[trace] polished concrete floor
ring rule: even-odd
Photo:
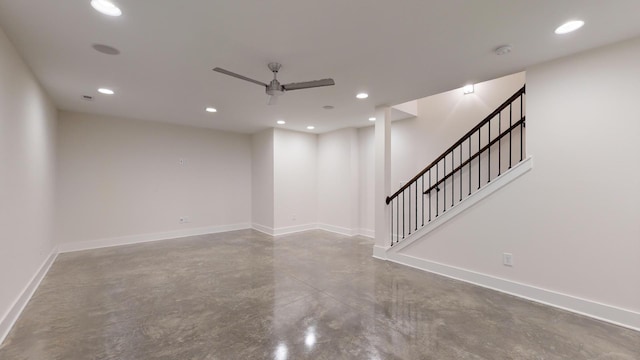
[[[0,359],[136,359],[439,359],[600,359],[640,359],[640,333],[460,282],[371,258],[372,242],[364,238],[348,238],[320,231],[313,231],[274,238],[249,230],[60,255],[6,340],[0,347]]]

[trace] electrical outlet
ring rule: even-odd
[[[503,265],[512,267],[513,265],[513,254],[509,253],[503,253]]]
[[[189,223],[190,221],[189,217],[185,216],[179,218],[179,223],[183,224],[185,223]]]

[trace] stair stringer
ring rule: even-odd
[[[428,236],[428,234],[489,196],[507,185],[521,176],[525,174],[533,168],[533,157],[528,157],[511,168],[463,200],[434,219],[426,225],[392,246],[386,247],[374,246],[374,257],[385,260],[392,257],[403,249],[420,240]]]

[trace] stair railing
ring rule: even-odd
[[[433,220],[469,196],[524,159],[525,143],[525,113],[524,109],[525,85],[514,94],[431,163],[393,194],[386,198],[386,203],[391,206],[391,246],[408,236]],[[514,123],[514,114],[520,115]]]

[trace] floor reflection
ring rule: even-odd
[[[640,359],[640,333],[406,267],[373,259],[371,255],[372,241],[366,238],[341,236],[321,231],[312,231],[274,238],[248,230],[60,255],[0,350],[0,359],[276,359],[609,359]]]

